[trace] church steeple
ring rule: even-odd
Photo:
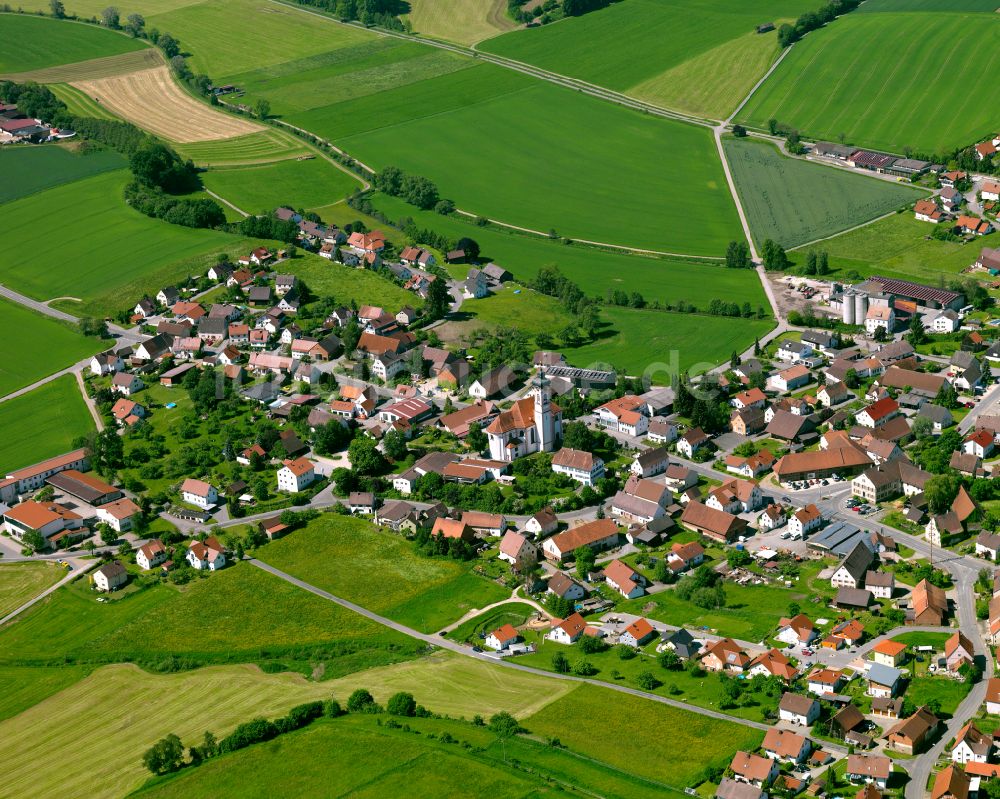
[[[539,440],[539,451],[550,451],[554,448],[555,440],[555,434],[551,406],[551,389],[549,381],[545,374],[544,368],[540,368],[537,375],[532,382],[534,393],[534,424]]]

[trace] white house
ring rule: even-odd
[[[644,587],[646,583],[645,578],[623,562],[615,559],[604,568],[605,581],[608,585],[627,599],[637,598],[645,593]]]
[[[113,591],[126,584],[128,578],[126,569],[119,561],[111,561],[102,566],[94,573],[93,582],[98,591],[107,592]]]
[[[141,390],[144,386],[143,382],[138,376],[124,372],[118,372],[113,376],[111,387],[112,391],[128,396]]]
[[[214,507],[218,501],[218,494],[216,489],[207,482],[190,478],[186,478],[181,485],[181,495],[184,502],[194,505],[205,510]]]
[[[570,644],[574,643],[585,633],[586,627],[586,623],[583,618],[579,613],[574,613],[563,620],[555,622],[546,637],[550,640],[563,644]]]
[[[994,740],[992,735],[981,732],[974,723],[970,722],[959,731],[956,736],[956,742],[952,749],[952,763],[964,765],[970,762],[987,763],[994,747]]]
[[[282,466],[277,472],[278,490],[283,492],[294,493],[301,491],[315,480],[315,465],[303,456],[295,459],[285,459]]]
[[[140,507],[129,498],[123,498],[97,507],[96,512],[97,517],[117,532],[126,532],[132,528],[133,520],[141,511]]]
[[[818,508],[813,504],[809,504],[804,508],[798,510],[792,514],[788,521],[788,527],[793,536],[804,537],[821,526],[823,521],[822,515]]]
[[[509,563],[516,569],[537,562],[538,558],[538,549],[527,537],[515,531],[511,530],[505,533],[500,545],[498,558]]]
[[[876,332],[880,328],[891,334],[895,327],[896,320],[894,311],[892,307],[874,305],[869,307],[865,320],[866,333],[870,336],[874,336]]]
[[[818,637],[813,622],[803,614],[799,614],[792,618],[780,620],[778,633],[775,638],[787,644],[806,646]]]
[[[485,646],[496,651],[502,651],[508,648],[512,644],[518,642],[519,634],[515,628],[508,623],[488,634],[485,640]]]
[[[779,703],[779,720],[798,726],[811,726],[819,717],[821,708],[818,702],[810,697],[790,692],[786,692]]]
[[[204,542],[195,541],[191,543],[186,556],[188,562],[194,569],[215,571],[224,567],[226,562],[224,549],[215,537],[207,537]]]
[[[167,552],[165,547],[159,539],[154,539],[139,548],[136,552],[136,563],[144,570],[149,570],[166,561],[167,557]]]
[[[562,448],[553,456],[551,467],[554,472],[568,476],[573,480],[586,486],[593,486],[597,480],[604,476],[604,463],[601,458],[585,451],[566,448]]]
[[[555,531],[558,527],[558,520],[555,514],[549,509],[543,509],[532,516],[525,522],[525,530],[537,538],[541,536]]]
[[[934,318],[930,325],[930,329],[936,333],[951,333],[957,331],[961,324],[961,320],[957,313],[950,309],[946,309]]]

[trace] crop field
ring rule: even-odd
[[[22,305],[0,298],[0,335],[9,343],[4,349],[4,356],[0,365],[0,397],[31,384],[47,375],[69,366],[86,357],[94,354],[109,344],[96,338],[85,337],[68,324],[32,311]],[[39,357],[43,351],[46,357]]]
[[[125,159],[113,150],[101,150],[84,154],[74,151],[67,146],[55,145],[40,146],[34,145],[14,145],[0,149],[0,173],[5,177],[0,186],[0,204],[21,198],[49,188],[116,169],[120,169],[126,165]]]
[[[326,514],[293,535],[268,545],[258,552],[261,560],[296,577],[423,632],[433,632],[459,618],[472,608],[481,607],[509,596],[509,591],[498,584],[473,574],[469,565],[446,559],[426,557],[416,552],[412,544],[399,536],[378,531],[369,522]]]
[[[123,203],[122,192],[130,174],[117,170],[58,187],[0,206],[0,229],[7,231],[7,246],[0,253],[0,269],[8,286],[40,300],[68,296],[84,301],[65,306],[72,314],[101,316],[132,305],[146,292],[157,289],[167,282],[192,273],[190,261],[203,257],[205,269],[216,253],[244,248],[250,243],[243,238],[216,231],[186,228],[146,217]],[[38,219],[59,219],[59,235],[49,235],[38,223]],[[31,252],[31,259],[22,258],[21,252]]]
[[[794,247],[832,235],[893,211],[926,195],[924,190],[784,156],[773,144],[747,139],[727,138],[724,142],[727,157],[757,246],[770,237],[785,247]]]
[[[0,443],[0,469],[5,473],[69,451],[74,439],[94,429],[94,424],[73,376],[65,375],[16,398],[0,403],[0,430],[5,431]]]
[[[53,563],[39,562],[13,563],[0,565],[0,618],[15,610],[26,602],[33,598],[65,576],[65,572]]]
[[[75,116],[81,116],[97,119],[118,120],[117,116],[89,97],[83,92],[67,84],[49,84],[49,89],[66,105],[69,112]]]
[[[147,49],[144,43],[120,34],[89,25],[65,22],[24,15],[0,14],[0,75],[7,73],[20,73]]]
[[[275,128],[268,127],[259,132],[223,140],[179,144],[174,148],[183,156],[192,160],[197,166],[232,166],[255,165],[295,158],[314,153],[307,145],[290,134]]]
[[[0,660],[10,665],[44,666],[62,662],[89,664],[124,662],[157,664],[171,657],[187,658],[195,664],[295,660],[327,663],[324,672],[329,676],[412,657],[421,647],[410,639],[311,594],[247,564],[241,564],[182,587],[155,585],[99,605],[86,579],[62,587],[1,631],[2,652]],[[203,624],[206,607],[212,607],[213,624]]]
[[[375,34],[336,24],[330,20],[302,9],[267,0],[207,0],[160,13],[147,15],[147,28],[155,27],[173,34],[191,55],[189,63],[193,71],[208,74],[217,82],[232,82],[222,78],[244,71],[251,64],[259,68],[325,52],[352,43],[369,41]]]
[[[697,779],[707,765],[726,766],[737,749],[751,751],[761,744],[762,733],[735,723],[708,718],[637,697],[616,693],[612,695],[607,689],[585,685],[524,720],[523,725],[535,735],[556,737],[572,750],[581,751],[624,770],[665,783],[679,791]],[[593,719],[599,719],[604,735],[593,736]],[[625,737],[630,742],[627,748],[619,744]]]
[[[327,684],[308,682],[299,675],[267,675],[250,666],[213,667],[185,673],[153,676],[132,665],[107,666],[12,718],[0,722],[0,761],[5,763],[5,790],[12,795],[44,797],[88,796],[115,799],[138,787],[148,775],[141,762],[142,753],[165,734],[176,733],[187,743],[197,743],[207,729],[222,737],[238,724],[259,716],[274,717],[302,702],[328,698],[332,694]],[[61,753],[57,767],[52,761],[53,753]],[[198,626],[204,626],[204,610]],[[146,633],[154,635],[152,625]]]
[[[735,108],[779,54],[776,33],[755,34],[754,27],[764,21],[791,20],[810,8],[800,0],[757,0],[736,4],[720,4],[705,0],[631,0],[554,25],[516,31],[482,43],[481,49],[594,83],[653,102],[693,113],[722,118]]]
[[[164,62],[160,52],[150,47],[127,53],[25,72],[9,74],[7,78],[21,82],[32,81],[47,84],[61,84],[82,81],[96,80],[162,66]]]
[[[933,225],[916,220],[910,213],[901,213],[790,254],[793,261],[802,261],[809,250],[828,251],[831,266],[837,279],[847,279],[852,272],[862,276],[876,274],[937,285],[940,279],[948,280],[956,277],[978,257],[982,245],[977,242],[967,245],[960,242],[943,242],[928,238]]]
[[[168,67],[162,66],[121,75],[93,80],[73,81],[72,85],[119,116],[166,139],[182,142],[195,142],[229,138],[253,133],[262,129],[259,124],[216,110],[195,100],[176,84]]]
[[[202,175],[204,185],[248,213],[269,213],[281,205],[310,210],[342,200],[362,185],[359,180],[322,157],[314,157],[307,160],[286,160],[259,166],[212,170]]]
[[[598,340],[573,349],[562,349],[574,366],[585,367],[598,364],[609,364],[629,375],[642,375],[648,372],[655,383],[661,384],[669,373],[686,370],[694,374],[703,372],[729,359],[733,351],[742,352],[753,345],[754,341],[774,327],[773,321],[675,313],[614,307],[602,308],[602,318],[610,325],[598,334]]]
[[[439,0],[410,0],[410,11],[406,18],[410,21],[416,34],[468,45],[513,29],[517,25],[506,13],[507,5],[506,0],[450,0],[446,2]]]
[[[743,109],[740,120],[763,129],[771,117],[791,125],[811,137],[837,139],[843,135],[845,142],[902,153],[907,147],[922,153],[946,152],[975,142],[993,131],[995,120],[989,110],[1000,101],[1000,88],[987,81],[978,92],[956,92],[954,87],[980,83],[980,77],[1000,69],[1000,54],[995,46],[1000,24],[995,14],[885,13],[850,14],[799,43]],[[933,29],[936,35],[927,38],[926,31]]]

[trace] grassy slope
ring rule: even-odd
[[[970,144],[993,131],[994,120],[989,110],[1000,100],[1000,88],[979,79],[1000,67],[1000,53],[994,45],[1000,23],[992,16],[969,14],[911,13],[868,13],[848,15],[799,43],[742,111],[739,118],[762,128],[772,116],[799,129],[809,136],[832,138],[843,134],[848,142],[900,152],[908,146],[920,152],[939,152]],[[979,84],[979,92],[955,92],[954,87]],[[934,38],[923,35],[933,28]]]
[[[5,203],[57,186],[123,167],[126,161],[117,153],[111,150],[102,150],[83,155],[74,152],[65,146],[54,145],[46,146],[7,146],[0,151],[0,172],[5,176],[0,188],[0,203]]]
[[[0,565],[0,618],[16,609],[52,585],[65,575],[64,571],[53,563],[33,562],[31,563],[13,563]]]
[[[96,338],[86,338],[67,324],[42,315],[5,299],[0,299],[0,337],[11,343],[0,364],[0,396],[28,385],[45,376],[59,370],[101,350],[106,343]]]
[[[113,32],[88,25],[62,22],[37,17],[8,14],[0,14],[0,74],[22,72],[126,53],[143,49],[143,43]]]
[[[245,239],[215,231],[190,229],[149,218],[125,206],[121,191],[128,180],[128,172],[113,171],[0,206],[0,228],[11,232],[6,246],[0,253],[0,269],[8,286],[42,300],[57,296],[76,296],[86,303],[74,306],[74,313],[99,315],[134,303],[144,292],[136,281],[152,292],[168,281],[189,274],[183,261],[248,244]],[[41,224],[40,220],[59,220],[55,227]],[[30,251],[31,259],[21,256]]]
[[[10,471],[68,451],[74,439],[94,429],[93,422],[80,393],[74,377],[66,375],[17,398],[0,403],[0,429],[5,432],[0,444],[0,470]]]
[[[692,91],[701,95],[703,109],[721,117],[745,95],[777,55],[776,33],[749,36],[758,23],[796,17],[810,7],[799,0],[752,0],[746,3],[723,5],[706,0],[631,0],[554,25],[514,32],[483,43],[482,49],[662,103],[683,108],[690,104]],[[715,60],[724,67],[717,71],[701,68],[684,69],[681,65]],[[735,62],[721,55],[732,48],[739,53]]]
[[[446,2],[439,0],[411,0],[408,18],[416,34],[469,45],[481,40],[513,29],[517,24],[506,14],[507,0],[450,0]]]
[[[402,288],[389,280],[369,270],[361,270],[336,264],[313,254],[304,253],[302,257],[282,265],[288,271],[292,272],[305,282],[312,292],[318,296],[331,296],[349,305],[353,299],[359,304],[373,304],[382,306],[394,313],[405,305],[420,307],[423,303],[419,296]]]
[[[785,247],[793,247],[840,232],[885,214],[926,195],[927,191],[783,156],[773,144],[754,140],[729,138],[724,141],[727,157],[753,234],[758,246],[770,237]]]
[[[295,208],[313,209],[342,199],[361,186],[361,182],[319,156],[308,160],[285,160],[269,165],[209,171],[202,176],[204,186],[249,213],[269,212],[279,205],[285,204]]]
[[[415,552],[412,544],[399,536],[381,532],[365,521],[325,514],[294,535],[270,544],[259,552],[260,559],[301,579],[424,632],[432,632],[457,619],[472,607],[481,607],[509,596],[509,591],[498,585],[472,574],[468,565],[451,560],[425,557]]]
[[[525,720],[524,725],[537,735],[556,737],[573,750],[582,751],[632,773],[658,780],[680,790],[697,778],[708,764],[726,765],[736,749],[754,750],[762,739],[762,733],[730,722],[718,721],[632,696],[616,694],[611,698],[605,689],[586,685]],[[600,719],[601,736],[594,735],[594,721]],[[625,738],[630,743],[626,748],[620,744]]]

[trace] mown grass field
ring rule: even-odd
[[[831,266],[837,278],[844,279],[848,273],[855,272],[863,276],[874,274],[936,284],[942,278],[948,280],[958,276],[961,271],[975,262],[983,246],[990,246],[990,239],[965,244],[958,242],[942,242],[929,238],[933,228],[930,224],[916,220],[911,213],[901,213],[790,254],[793,261],[802,262],[810,249],[828,251]]]
[[[451,0],[447,3],[440,0],[411,0],[409,13],[406,17],[412,25],[414,32],[420,35],[468,45],[513,29],[517,24],[506,14],[507,4],[505,0]]]
[[[341,265],[309,253],[304,253],[282,266],[297,275],[316,296],[333,297],[339,302],[380,305],[394,314],[406,304],[418,309],[424,301],[415,293],[406,290],[389,280],[369,270],[361,270]]]
[[[74,439],[94,429],[94,424],[81,395],[75,379],[72,375],[65,375],[25,394],[0,404],[0,430],[5,431],[0,443],[0,470],[11,471],[69,451]]]
[[[35,705],[52,695],[67,688],[83,678],[90,672],[90,667],[62,665],[40,668],[0,666],[0,677],[6,689],[0,694],[0,721],[10,718]]]
[[[0,204],[21,198],[43,190],[116,169],[120,169],[126,165],[125,159],[114,150],[101,150],[84,154],[75,151],[68,146],[58,145],[37,146],[33,145],[5,146],[0,152],[0,172],[5,177],[0,187]]]
[[[8,343],[0,367],[0,396],[33,383],[37,380],[74,363],[101,350],[109,342],[83,336],[68,324],[32,311],[19,304],[0,298],[0,334]]]
[[[201,175],[204,185],[248,213],[269,213],[280,205],[309,210],[339,201],[361,186],[360,181],[320,156],[307,160],[285,160],[266,165],[237,168],[212,170]]]
[[[813,137],[835,139],[843,134],[847,142],[902,153],[907,146],[920,153],[941,153],[971,144],[992,132],[995,122],[989,110],[1000,100],[1000,89],[988,81],[976,92],[956,92],[954,87],[980,84],[981,75],[994,73],[1000,64],[1000,54],[995,46],[1000,24],[994,15],[951,13],[852,13],[799,43],[743,109],[739,118],[752,126],[765,127],[769,118],[776,118]]]
[[[733,351],[741,352],[753,345],[754,339],[762,336],[774,326],[773,321],[675,313],[611,307],[602,309],[602,317],[608,324],[596,341],[576,348],[562,350],[573,365],[584,367],[594,364],[609,364],[630,375],[648,374],[657,385],[672,371],[703,372],[729,359]]]
[[[62,587],[0,631],[0,662],[10,665],[45,666],[63,662],[93,665],[120,662],[137,662],[153,666],[173,657],[185,659],[189,664],[260,662],[323,663],[325,677],[413,657],[421,647],[407,638],[289,584],[247,564],[241,564],[185,586],[157,585],[122,595],[106,603],[97,603],[86,578]],[[205,622],[206,608],[211,608],[211,624]]]
[[[43,562],[31,562],[27,563],[18,563],[0,564],[0,619],[36,596],[65,576],[65,572],[54,564]]]
[[[4,13],[0,15],[0,75],[7,73],[18,73],[98,58],[118,55],[143,49],[146,44],[120,34],[93,26],[31,16]]]
[[[91,98],[84,92],[68,84],[62,83],[49,84],[50,90],[63,102],[67,105],[68,111],[75,116],[80,116],[99,119],[116,120],[120,118],[105,107]]]
[[[772,143],[748,139],[726,138],[724,147],[753,236],[759,247],[769,237],[785,247],[794,247],[832,235],[893,211],[926,195],[924,190],[784,156]]]
[[[290,134],[275,128],[270,127],[260,132],[224,140],[178,144],[175,149],[185,157],[191,159],[199,166],[236,166],[264,164],[298,157],[312,152],[307,145]]]
[[[423,632],[433,632],[458,619],[471,608],[484,606],[509,596],[509,591],[498,584],[472,574],[470,565],[447,559],[426,557],[417,553],[412,544],[400,536],[379,531],[366,521],[326,514],[293,535],[268,545],[258,552],[260,560],[307,582]]]
[[[858,10],[865,13],[878,12],[919,11],[931,11],[947,13],[958,12],[972,12],[995,13],[997,5],[991,0],[872,0],[861,5]]]
[[[215,231],[185,228],[146,217],[125,204],[121,193],[130,176],[124,171],[114,171],[81,180],[0,206],[0,228],[8,232],[7,245],[0,253],[0,267],[6,285],[41,300],[64,296],[80,298],[84,303],[69,306],[75,315],[102,315],[131,306],[143,295],[190,273],[186,261],[220,252],[241,249],[250,244],[246,239]],[[43,220],[58,220],[55,234],[43,224]]]
[[[537,735],[556,737],[572,750],[581,751],[626,771],[659,781],[679,791],[696,781],[707,765],[726,766],[737,749],[751,751],[759,745],[764,734],[735,723],[716,720],[629,695],[611,694],[605,689],[584,685],[524,721],[524,726]],[[593,726],[596,719],[600,720],[601,735],[595,735]],[[627,747],[620,744],[626,738],[629,743]]]
[[[553,25],[509,33],[479,45],[483,50],[530,63],[684,111],[722,118],[736,106],[780,53],[775,32],[756,34],[753,29],[761,22],[791,20],[809,8],[798,0],[752,0],[746,3],[722,5],[705,0],[630,0]]]

